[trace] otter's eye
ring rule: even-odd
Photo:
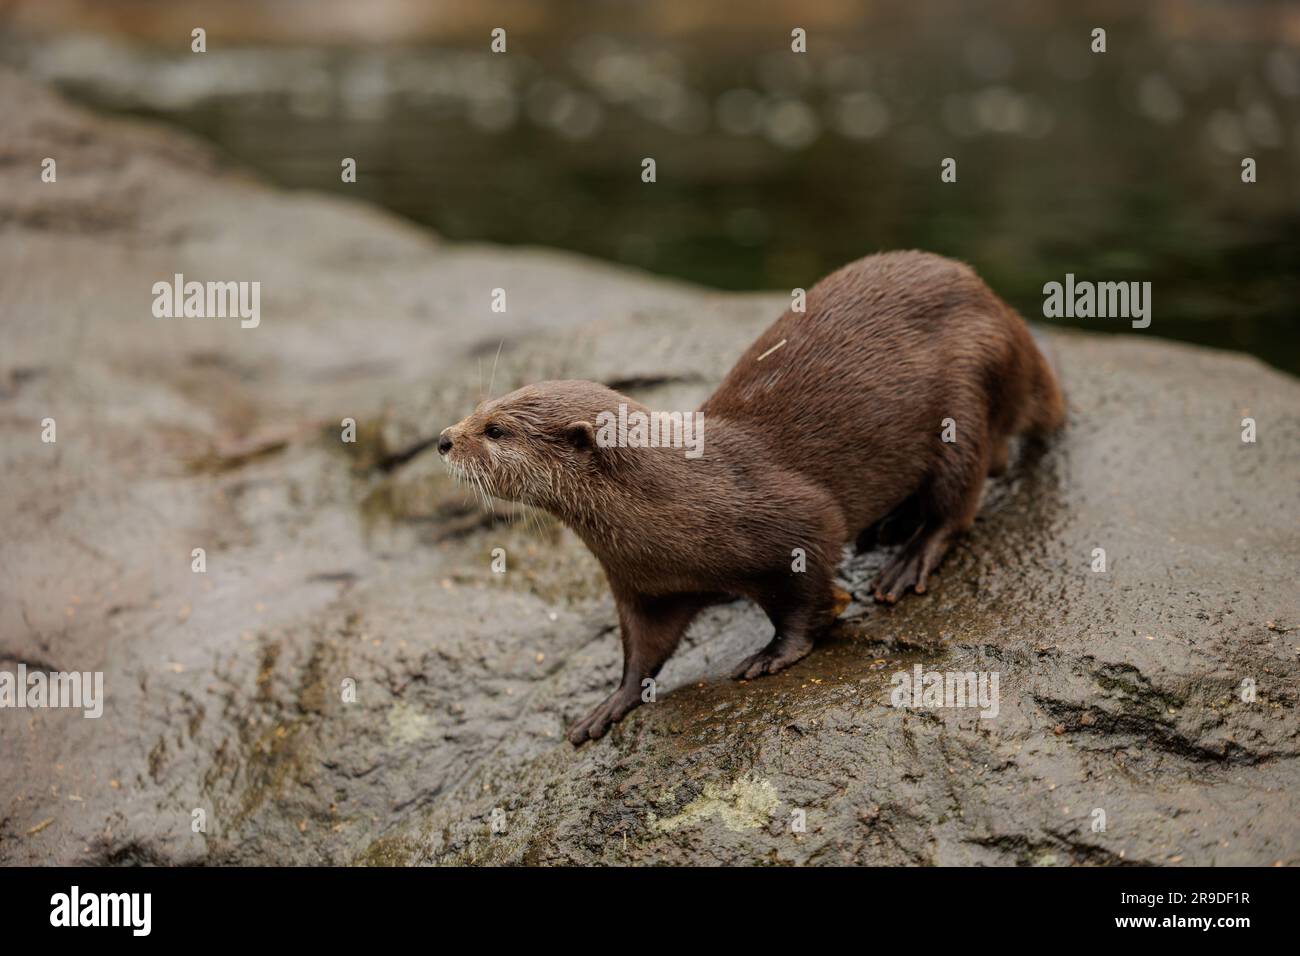
[[[505,431],[500,427],[494,424],[495,425],[490,425],[485,429],[485,433],[488,438],[495,440],[501,439],[505,435]]]

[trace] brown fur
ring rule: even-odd
[[[1022,320],[964,264],[922,252],[900,252],[870,256],[834,272],[808,292],[806,313],[786,312],[752,344],[702,408],[705,423],[703,456],[689,460],[680,448],[600,448],[594,439],[598,413],[649,409],[600,384],[576,381],[542,382],[489,402],[443,434],[440,449],[453,471],[488,494],[541,507],[555,514],[580,536],[603,566],[618,610],[624,651],[624,678],[615,693],[569,731],[574,744],[599,736],[641,702],[642,681],[657,674],[700,609],[727,596],[746,596],[762,606],[776,628],[772,642],[735,669],[739,679],[777,672],[803,657],[836,611],[832,580],[845,543],[907,502],[920,524],[877,581],[876,599],[891,602],[911,587],[920,594],[954,536],[971,526],[986,475],[1006,468],[1009,438],[1020,432],[1042,436],[1064,423],[1064,405],[1057,382]],[[946,417],[956,422],[956,442],[939,440]],[[792,571],[795,548],[806,552],[806,571]]]

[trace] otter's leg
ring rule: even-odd
[[[761,651],[744,659],[732,672],[732,679],[746,680],[781,671],[806,656],[813,649],[815,636],[848,602],[849,595],[834,588],[829,569],[817,573],[811,568],[802,573],[786,572],[792,579],[767,590],[758,600],[774,626],[775,636]]]
[[[882,571],[874,586],[874,597],[878,601],[892,604],[911,587],[918,595],[925,592],[929,576],[945,556],[954,538],[971,527],[977,512],[985,477],[990,467],[990,447],[987,434],[978,434],[964,437],[959,434],[958,441],[948,445],[938,465],[921,492],[924,521],[909,541]]]
[[[766,674],[775,674],[806,656],[814,647],[814,640],[850,601],[852,596],[835,588],[833,580],[843,543],[850,539],[842,511],[827,491],[814,485],[804,484],[782,506],[781,512],[787,520],[791,538],[800,541],[807,564],[800,570],[793,569],[785,552],[775,559],[769,570],[756,576],[743,591],[764,609],[775,629],[774,637],[764,649],[744,660],[732,673],[733,679],[750,679]]]
[[[913,494],[872,524],[860,531],[856,536],[855,549],[859,554],[881,547],[885,547],[904,543],[909,540],[913,531],[923,520],[919,499],[919,495]]]
[[[642,703],[642,681],[655,677],[677,646],[694,616],[709,602],[708,597],[697,595],[678,595],[660,598],[648,598],[634,595],[616,596],[624,654],[623,676],[619,686],[606,700],[569,729],[567,739],[575,745],[603,736],[612,724],[617,722]]]

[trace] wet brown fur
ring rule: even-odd
[[[483,405],[443,435],[451,470],[489,495],[539,506],[555,514],[580,536],[603,566],[618,610],[624,653],[623,679],[615,693],[568,732],[572,742],[598,737],[641,702],[643,680],[655,677],[700,609],[725,597],[746,596],[762,606],[776,629],[771,643],[735,668],[738,679],[776,672],[804,657],[836,611],[832,578],[845,543],[907,502],[920,524],[877,581],[876,599],[891,602],[910,588],[921,594],[952,539],[972,525],[986,476],[1006,469],[1009,439],[1020,432],[1042,437],[1064,423],[1064,404],[1055,378],[1023,321],[965,265],[925,252],[899,252],[870,256],[839,269],[809,290],[805,314],[788,311],[752,343],[704,406],[703,456],[690,460],[680,448],[600,448],[595,441],[597,415],[619,407],[649,412],[644,406],[596,382],[539,382]],[[955,421],[956,442],[942,442],[943,420]],[[795,548],[806,553],[806,571],[793,571]],[[491,426],[504,432],[495,441],[484,433]]]

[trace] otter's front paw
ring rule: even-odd
[[[589,739],[595,740],[603,736],[612,724],[617,723],[628,713],[640,705],[641,699],[637,688],[620,687],[601,704],[595,708],[584,718],[572,726],[567,733],[567,739],[576,746]]]

